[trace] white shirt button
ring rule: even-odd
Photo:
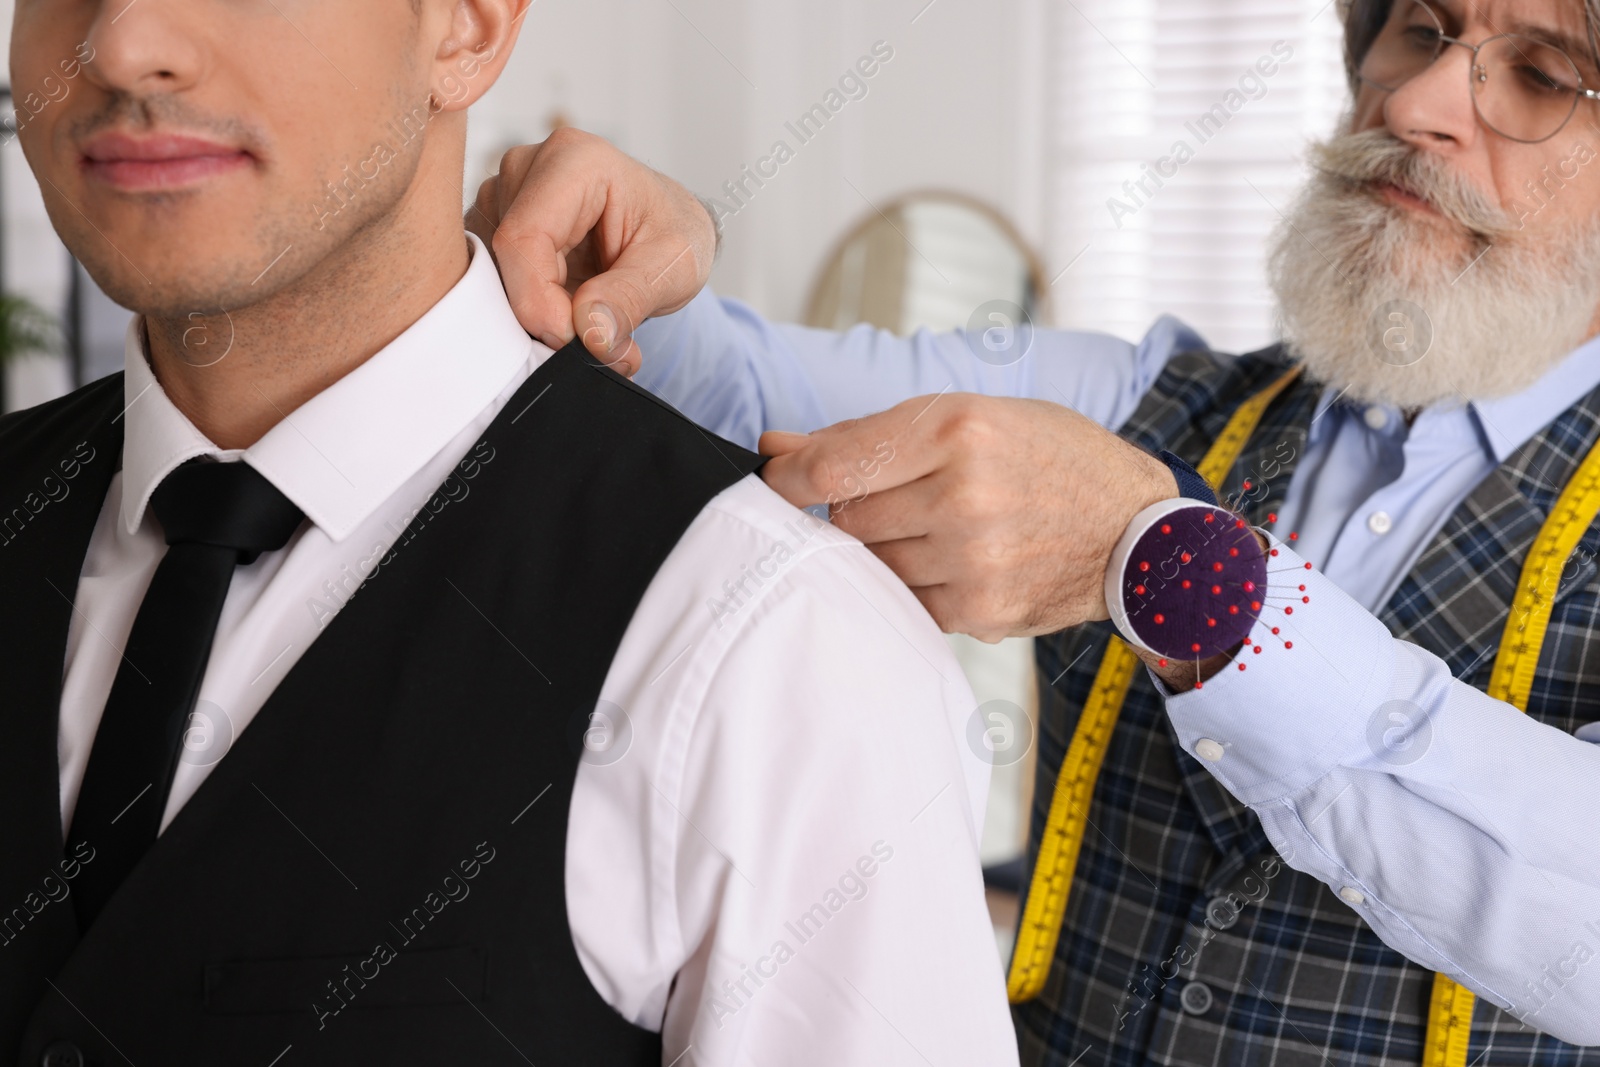
[[[1364,414],[1364,421],[1369,428],[1376,431],[1384,429],[1388,425],[1389,419],[1388,413],[1381,407],[1374,405],[1366,408]]]
[[[1366,522],[1373,533],[1382,536],[1392,529],[1392,521],[1387,512],[1381,510],[1371,514]]]
[[[1365,897],[1363,893],[1353,887],[1345,886],[1339,890],[1338,894],[1342,900],[1351,905],[1358,906],[1364,903]]]
[[[1224,752],[1223,745],[1214,739],[1203,738],[1197,741],[1195,748],[1196,754],[1206,760],[1213,762],[1219,761],[1223,758]]]

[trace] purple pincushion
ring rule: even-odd
[[[1263,609],[1267,583],[1267,560],[1258,540],[1245,521],[1219,507],[1198,503],[1171,511],[1154,521],[1135,541],[1122,572],[1122,603],[1130,629],[1140,642],[1162,656],[1187,660],[1204,659],[1228,651],[1246,638]]]

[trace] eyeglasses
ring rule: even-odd
[[[1584,87],[1577,65],[1564,50],[1545,42],[1520,34],[1500,34],[1473,45],[1446,34],[1435,10],[1421,0],[1401,0],[1367,53],[1358,72],[1362,81],[1385,91],[1393,91],[1431,66],[1448,45],[1461,45],[1473,53],[1468,79],[1476,112],[1487,127],[1510,140],[1534,144],[1551,138],[1571,119],[1580,98],[1600,99],[1600,92]]]

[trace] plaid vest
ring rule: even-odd
[[[1325,884],[1279,860],[1254,813],[1231,796],[1177,741],[1159,696],[1142,670],[1135,675],[1098,779],[1056,952],[1041,996],[1013,1008],[1023,1060],[1028,1065],[1148,1064],[1419,1067],[1433,974],[1389,947]],[[1599,388],[1565,411],[1485,479],[1445,521],[1379,616],[1392,633],[1442,657],[1456,677],[1482,690],[1486,685],[1527,551],[1568,479],[1600,435]],[[1242,357],[1192,352],[1174,356],[1121,433],[1150,451],[1166,448],[1197,464],[1235,409],[1289,366],[1280,346]],[[1567,732],[1600,717],[1600,657],[1589,638],[1600,631],[1600,522],[1588,531],[1563,572],[1527,713]],[[1057,775],[1112,630],[1100,622],[1038,640],[1041,699],[1037,782],[1027,860],[1032,871]],[[1300,380],[1273,401],[1218,495],[1259,526],[1282,504],[1322,387]],[[1581,1049],[1530,1030],[1480,997],[1467,1061],[1471,1067],[1600,1064],[1600,1049]]]

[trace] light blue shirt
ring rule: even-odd
[[[1392,637],[1375,616],[1448,516],[1482,479],[1600,380],[1600,337],[1579,347],[1529,389],[1505,399],[1429,407],[1409,427],[1393,407],[1354,405],[1325,390],[1273,533],[1299,533],[1274,566],[1314,563],[1303,579],[1318,610],[1274,619],[1297,649],[1250,657],[1247,671],[1226,670],[1202,688],[1166,701],[1181,741],[1236,797],[1253,808],[1286,862],[1328,883],[1391,946],[1565,1041],[1600,1045],[1600,844],[1593,830],[1600,785],[1600,723],[1568,736],[1454,679],[1441,659]],[[1165,316],[1137,344],[1092,332],[1037,330],[1023,359],[998,367],[976,337],[923,331],[906,339],[862,325],[842,334],[768,323],[742,304],[703,293],[680,312],[647,323],[636,333],[646,358],[636,379],[711,430],[751,448],[764,429],[810,430],[946,390],[1063,402],[1114,431],[1124,424],[1174,352],[1207,347],[1197,333]],[[1413,762],[1381,758],[1368,738],[1374,723],[1401,745],[1431,735]],[[1420,722],[1390,719],[1395,700],[1421,708]]]

